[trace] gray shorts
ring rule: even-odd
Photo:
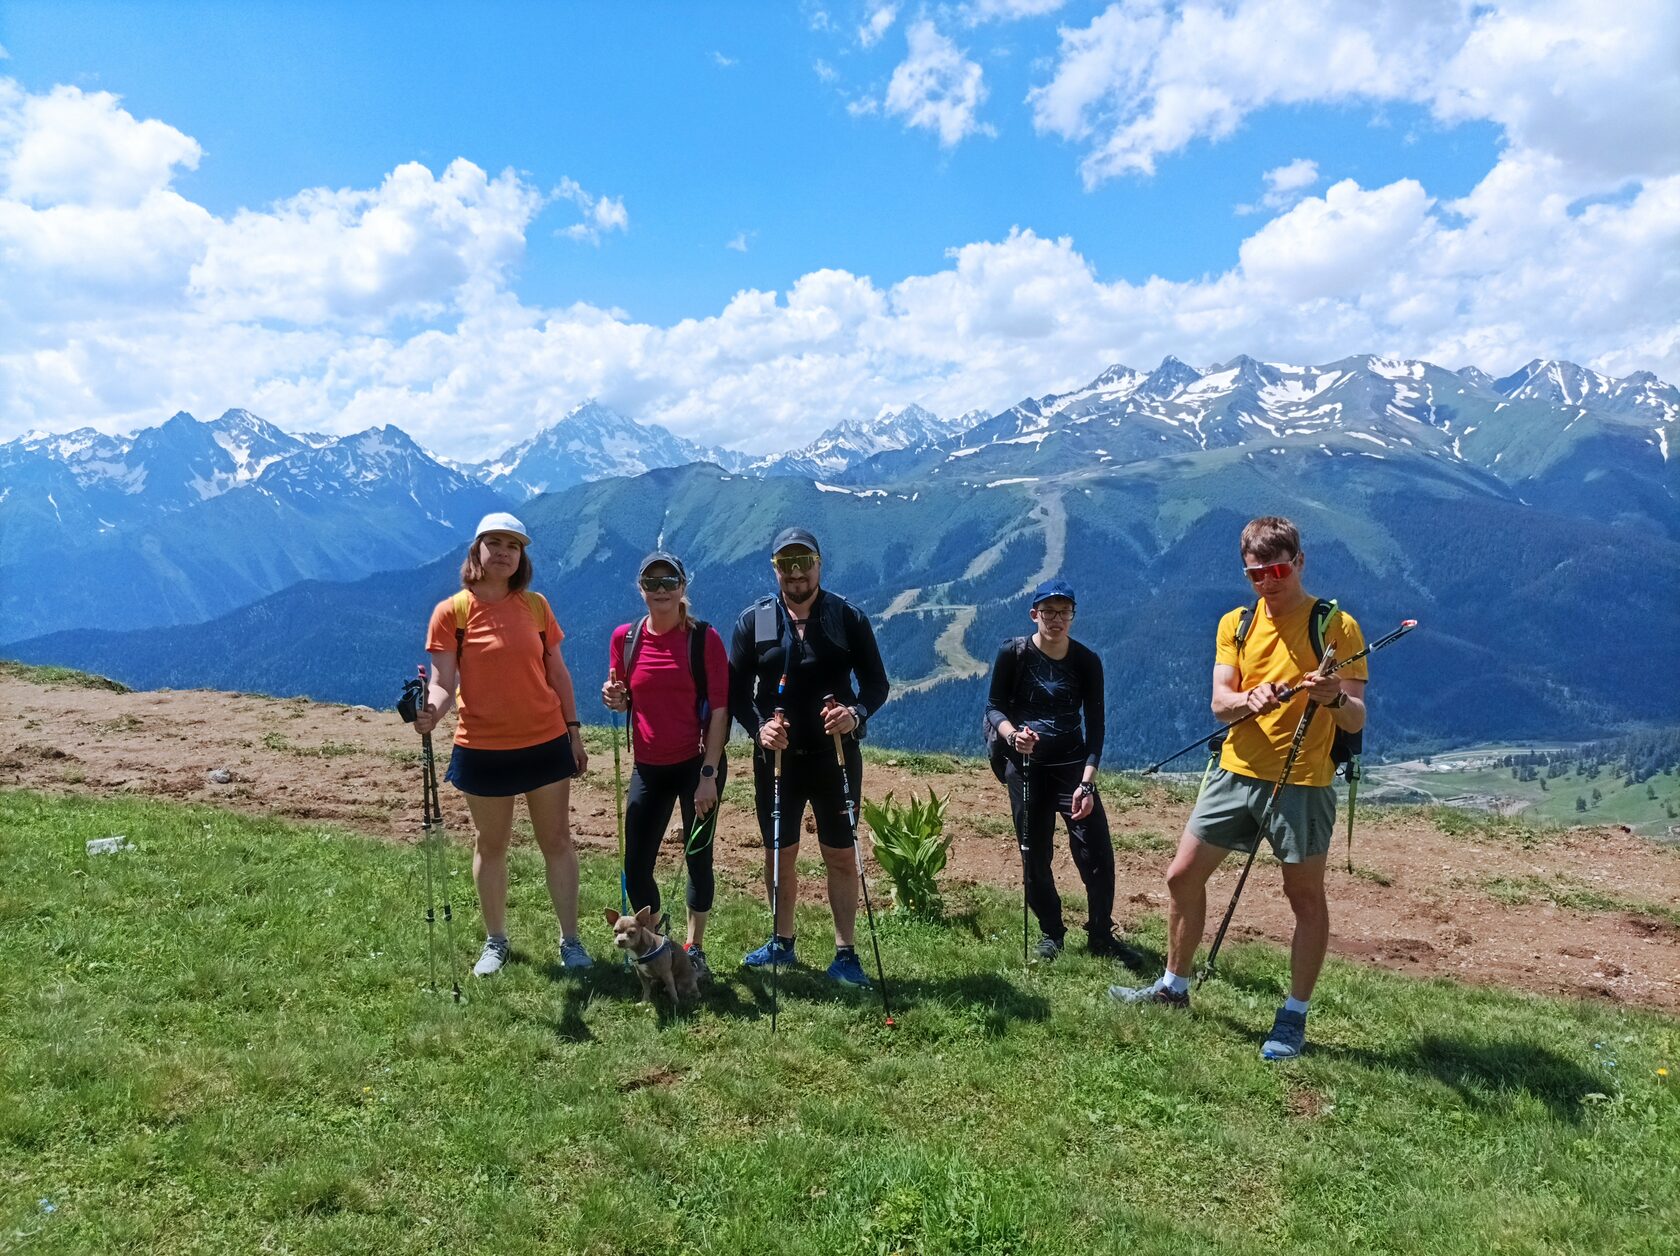
[[[1273,784],[1216,767],[1198,798],[1186,826],[1189,832],[1207,843],[1234,850],[1247,851],[1252,848]],[[1327,853],[1332,843],[1336,809],[1335,787],[1290,784],[1283,788],[1266,835],[1279,861],[1294,864]]]

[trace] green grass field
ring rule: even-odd
[[[883,922],[898,1028],[885,1027],[877,996],[834,991],[811,967],[784,974],[779,1033],[771,1036],[767,984],[732,965],[763,933],[765,910],[744,888],[723,888],[711,944],[721,977],[696,1015],[670,1019],[635,1005],[636,980],[608,961],[579,978],[557,968],[552,925],[534,856],[516,858],[511,929],[517,961],[492,982],[466,982],[466,1004],[427,994],[420,854],[348,834],[159,803],[63,800],[10,791],[0,806],[0,1252],[1066,1253],[1071,1252],[1673,1252],[1679,1249],[1680,1075],[1680,1022],[1660,1016],[1402,977],[1332,962],[1314,1004],[1311,1053],[1290,1065],[1263,1064],[1256,1048],[1281,992],[1285,957],[1269,947],[1239,945],[1189,1015],[1108,1006],[1109,966],[1071,952],[1046,971],[1021,967],[1018,899],[954,892],[946,925]],[[600,906],[618,899],[614,869],[598,860],[585,865],[586,940],[607,960]],[[464,850],[455,850],[453,884],[462,971],[478,941]],[[801,958],[826,964],[824,912],[801,916]],[[86,839],[126,833],[135,850],[88,857]]]
[[[1467,771],[1398,773],[1380,766],[1367,769],[1362,788],[1374,788],[1391,782],[1415,785],[1444,800],[1465,795],[1496,796],[1528,803],[1522,814],[1528,821],[1566,826],[1589,824],[1625,824],[1648,836],[1665,836],[1670,826],[1680,825],[1680,773],[1657,774],[1646,781],[1633,784],[1602,771],[1596,779],[1572,772],[1545,782],[1514,779],[1509,768],[1497,767]],[[1577,808],[1578,797],[1586,803],[1585,811]]]

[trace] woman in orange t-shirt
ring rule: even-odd
[[[516,796],[523,794],[545,863],[549,892],[561,927],[560,958],[566,968],[585,968],[592,962],[578,936],[579,865],[569,828],[569,779],[587,768],[571,677],[559,649],[563,634],[544,598],[527,590],[532,573],[525,527],[512,514],[496,511],[482,519],[460,572],[464,592],[439,603],[430,617],[426,649],[432,661],[428,706],[414,723],[418,733],[430,733],[459,698],[458,724],[446,779],[464,794],[476,831],[473,872],[488,938],[473,973],[484,978],[500,970],[509,955],[505,918],[508,876],[507,861]]]

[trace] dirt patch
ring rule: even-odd
[[[1640,911],[1573,911],[1544,900],[1498,903],[1483,888],[1491,878],[1543,879],[1587,887],[1622,903],[1680,903],[1680,855],[1612,827],[1572,830],[1528,847],[1478,832],[1448,837],[1426,816],[1390,811],[1361,821],[1353,875],[1334,852],[1328,878],[1335,953],[1400,971],[1680,1011],[1680,924]],[[0,786],[89,795],[158,796],[310,822],[328,822],[391,840],[413,843],[420,836],[418,739],[391,711],[200,691],[119,692],[38,685],[0,673]],[[954,838],[947,883],[1020,888],[1019,857],[1000,788],[982,763],[960,763],[948,772],[910,771],[926,763],[907,756],[903,764],[868,763],[863,784],[870,798],[935,790],[948,797],[947,821]],[[1151,785],[1139,796],[1106,798],[1117,849],[1118,914],[1122,927],[1165,912],[1164,870],[1189,806]],[[602,853],[617,847],[611,753],[600,747],[573,791],[573,826],[579,846]],[[1261,857],[1245,892],[1233,936],[1287,944],[1292,924],[1275,861]],[[762,847],[748,806],[726,803],[716,845],[720,880],[757,892]],[[801,845],[801,899],[820,903],[825,897],[819,853],[812,839]],[[446,786],[441,795],[446,826],[454,841],[467,842],[471,827],[460,796]],[[1210,917],[1222,910],[1238,872],[1232,859],[1209,886]],[[1081,890],[1062,838],[1057,840],[1056,879],[1069,898]],[[660,884],[672,884],[678,843],[669,841],[660,859]],[[1083,926],[1081,913],[1069,908],[1070,928]],[[736,761],[731,778],[743,779],[748,766]],[[226,784],[209,779],[217,768],[229,773]]]
[[[645,1088],[670,1086],[682,1081],[682,1073],[666,1067],[657,1067],[618,1083],[618,1089],[622,1094]]]

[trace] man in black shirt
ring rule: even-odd
[[[826,972],[837,981],[860,987],[869,984],[855,951],[854,933],[858,902],[859,873],[841,771],[834,754],[833,733],[841,734],[852,813],[860,806],[862,766],[858,745],[868,718],[884,704],[890,687],[870,623],[862,612],[820,586],[821,556],[816,537],[802,528],[783,529],[772,544],[772,563],[780,592],[745,609],[735,625],[730,646],[730,709],[756,746],[754,764],[757,815],[766,849],[766,883],[778,885],[771,941],[744,957],[748,967],[793,963],[797,882],[796,859],[806,804],[810,803],[825,864],[837,955]],[[783,750],[779,876],[773,876],[774,751]]]
[[[1043,581],[1034,592],[1030,614],[1038,629],[1033,635],[1005,641],[993,666],[986,719],[1008,745],[1004,771],[1017,833],[1026,828],[1024,870],[1027,900],[1043,932],[1035,952],[1041,960],[1052,960],[1061,952],[1066,931],[1051,863],[1055,820],[1060,813],[1068,833],[1070,852],[1089,896],[1088,931],[1090,953],[1141,965],[1142,954],[1113,936],[1115,877],[1113,848],[1105,812],[1094,785],[1105,736],[1103,669],[1098,655],[1069,635],[1076,604],[1074,589],[1064,580]],[[1031,815],[1024,815],[1023,772],[1030,802]]]

